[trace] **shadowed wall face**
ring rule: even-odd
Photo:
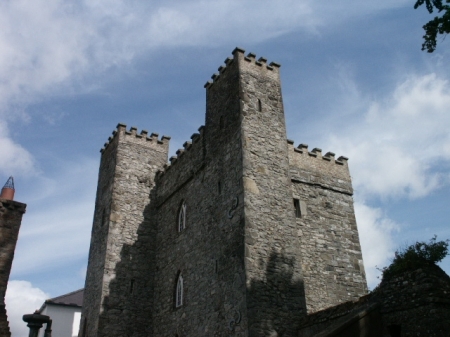
[[[9,323],[8,324],[5,306],[5,296],[13,259],[16,244],[21,223],[23,214],[25,213],[26,205],[12,200],[0,199],[0,302],[0,336],[10,337]]]
[[[247,327],[247,320],[245,298],[243,203],[241,139],[241,120],[239,100],[238,69],[236,63],[230,63],[212,85],[207,88],[207,106],[205,126],[199,129],[199,134],[192,135],[192,144],[186,144],[184,151],[180,150],[177,157],[157,180],[158,207],[157,264],[157,277],[155,281],[155,309],[154,332],[155,336],[217,336],[244,335]],[[174,304],[176,279],[180,273],[183,277],[184,285],[183,305],[178,307]],[[186,228],[180,232],[177,227],[178,213],[183,202],[186,206]]]

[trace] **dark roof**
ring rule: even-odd
[[[75,306],[82,307],[83,303],[84,292],[84,288],[54,298],[49,299],[45,301],[45,304],[53,304],[71,306]]]

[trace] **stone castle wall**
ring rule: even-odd
[[[15,249],[23,214],[25,213],[26,205],[12,200],[0,199],[0,336],[8,337],[11,335],[10,332],[5,305],[5,295],[10,274]]]
[[[287,140],[278,64],[271,63],[237,48],[213,76],[213,81],[206,84],[206,110],[205,125],[167,162],[167,139],[157,140],[156,136],[138,135],[133,127],[129,132],[121,124],[103,150],[86,285],[86,303],[83,315],[88,321],[84,336],[253,336],[272,335],[295,336],[300,318],[308,313],[365,294],[365,279],[353,209],[351,184],[346,159],[335,160],[329,153],[322,158],[320,151],[302,153]],[[175,304],[176,282],[180,274],[184,281],[184,302],[179,308]],[[186,229],[178,230],[178,213],[183,202],[187,209]],[[304,213],[296,219],[293,198],[299,199]]]

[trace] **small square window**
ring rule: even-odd
[[[388,330],[391,337],[401,337],[401,325],[393,324],[395,325],[392,325],[388,326]]]

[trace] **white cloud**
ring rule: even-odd
[[[338,133],[331,132],[326,142],[330,149],[338,153],[344,154],[350,158],[352,176],[355,189],[360,197],[374,196],[383,198],[400,197],[416,198],[425,196],[448,181],[448,177],[441,173],[440,166],[450,164],[449,148],[450,144],[450,115],[447,110],[450,105],[450,86],[447,80],[440,78],[435,73],[422,76],[412,76],[398,85],[390,96],[383,100],[371,102],[363,96],[362,103],[367,101],[365,119],[349,116],[347,126]]]
[[[320,25],[330,25],[347,17],[403,4],[404,0],[377,3],[368,5],[343,2],[338,5],[322,5],[310,0],[284,0],[273,2],[227,0],[211,1],[200,0],[161,2],[149,2],[117,0],[111,1],[18,0],[0,3],[0,95],[0,112],[9,118],[31,103],[44,99],[50,95],[69,94],[75,90],[88,90],[95,75],[111,66],[124,64],[147,52],[156,52],[157,47],[208,46],[222,44],[257,43],[287,32],[298,30],[316,31]]]
[[[282,3],[271,3],[261,6],[259,2],[221,1],[216,2],[194,1],[174,2],[158,6],[151,3],[120,1],[88,1],[81,3],[73,1],[50,0],[18,1],[0,3],[0,99],[0,110],[5,116],[31,103],[42,99],[49,95],[70,93],[78,82],[114,65],[126,63],[136,56],[153,49],[168,46],[208,45],[226,42],[236,41],[236,36],[241,36],[247,41],[260,41],[297,27],[313,25],[311,11],[306,1],[297,1],[287,0]]]
[[[16,143],[9,137],[7,128],[6,123],[0,121],[0,174],[7,176],[13,172],[16,174],[33,174],[34,160],[33,156],[24,148],[20,145]]]
[[[270,2],[263,4],[257,1],[250,1],[222,0],[213,2],[199,1],[192,1],[179,3],[171,7],[161,7],[153,13],[149,21],[148,38],[155,46],[162,45],[214,45],[226,43],[236,43],[237,38],[240,42],[260,42],[289,31],[301,28],[309,30],[313,30],[318,23],[310,5],[309,1],[298,1],[286,0],[278,2]]]
[[[31,283],[27,281],[13,280],[9,281],[5,298],[6,308],[12,337],[27,336],[29,332],[29,328],[27,327],[25,322],[23,322],[22,317],[25,314],[30,314],[41,307],[45,300],[49,298],[49,295],[45,293],[39,288],[33,287]]]
[[[368,281],[372,288],[378,281],[376,277],[380,274],[374,266],[385,267],[397,247],[392,240],[393,233],[402,229],[379,209],[371,206],[370,200],[378,199],[383,202],[399,201],[425,197],[437,189],[450,184],[448,169],[450,162],[450,115],[447,110],[450,105],[450,83],[445,79],[433,73],[420,76],[412,75],[397,84],[388,96],[377,100],[371,99],[372,95],[361,92],[357,83],[339,71],[337,77],[340,81],[342,94],[342,103],[332,103],[335,110],[331,118],[339,123],[339,127],[332,123],[325,127],[324,138],[320,143],[326,149],[348,157],[357,202],[355,206]],[[366,112],[362,115],[353,109],[349,112],[353,99],[353,105]],[[346,91],[351,99],[345,96]]]
[[[396,247],[391,237],[392,232],[400,230],[400,226],[390,219],[379,209],[370,207],[364,203],[355,202],[355,210],[358,226],[361,245],[362,249],[366,275],[369,287],[373,289],[379,282],[380,270],[376,268],[381,268],[387,266],[394,254]]]

